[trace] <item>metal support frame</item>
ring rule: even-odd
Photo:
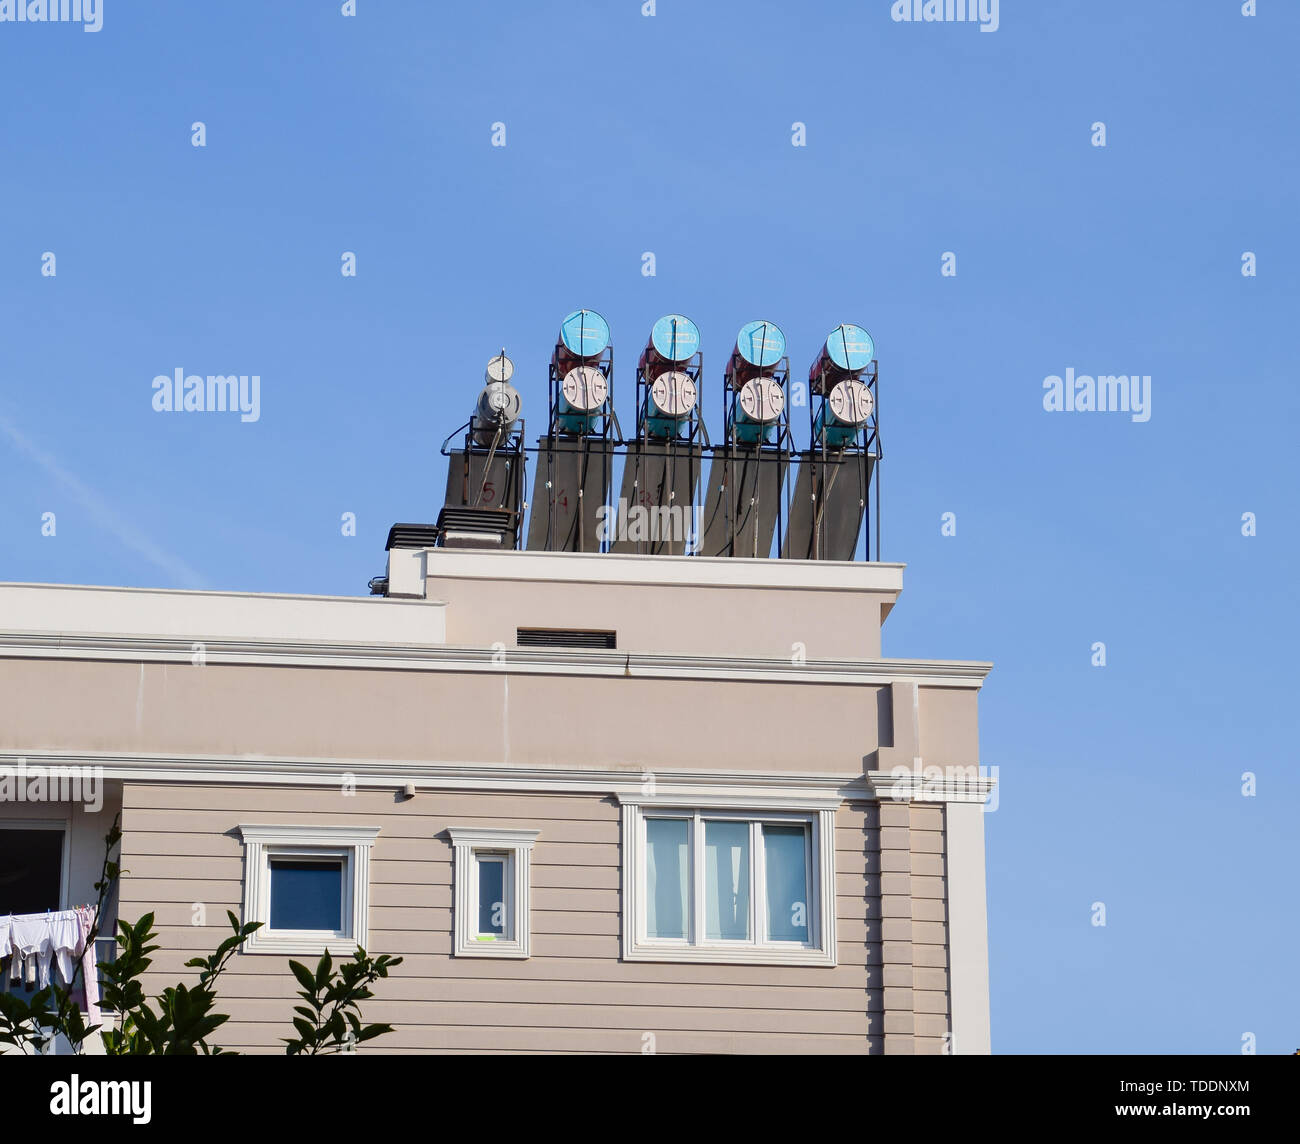
[[[463,448],[458,454],[464,458],[460,479],[459,497],[461,506],[469,508],[494,508],[508,511],[515,549],[523,547],[522,526],[525,500],[527,453],[525,442],[526,422],[521,416],[508,431],[481,419],[476,414],[444,440],[440,452],[449,458],[447,502],[452,500],[456,477],[450,458],[459,451],[449,449],[453,439],[463,431]]]
[[[705,554],[766,558],[771,554],[771,536],[763,522],[763,514],[769,507],[763,500],[764,484],[776,500],[773,524],[776,536],[776,550],[779,554],[784,547],[789,508],[782,497],[786,474],[796,453],[790,425],[789,378],[789,360],[785,357],[766,375],[778,383],[787,397],[773,426],[776,440],[751,445],[738,442],[736,435],[736,410],[740,388],[729,381],[724,385],[722,398],[725,432],[724,442],[710,448],[712,466],[722,465],[721,482],[715,486],[711,471],[707,498],[713,498],[715,503],[706,503],[705,508]],[[753,533],[749,551],[737,551],[746,531]],[[753,492],[745,505],[739,505],[737,496],[744,497],[746,487]],[[768,533],[767,545],[760,544],[763,533]],[[716,515],[720,510],[724,514],[720,523]]]
[[[585,363],[598,369],[604,374],[608,388],[604,412],[597,414],[593,431],[577,435],[563,431],[559,424],[563,377],[554,353],[548,367],[549,421],[544,443],[525,450],[542,454],[539,464],[546,464],[545,482],[547,517],[544,551],[587,551],[590,540],[585,533],[586,512],[583,500],[589,477],[589,467],[594,461],[600,465],[600,486],[603,492],[607,520],[612,507],[613,449],[624,443],[614,407],[614,356],[612,342],[598,357]],[[569,490],[558,488],[555,469],[556,457],[562,446],[578,445],[582,451],[580,474],[574,493],[580,503],[573,515],[572,534],[561,537],[557,533],[557,497]],[[608,541],[599,540],[599,552],[608,551]]]
[[[662,456],[663,481],[660,491],[667,490],[668,499],[674,502],[682,467],[685,471],[685,487],[690,490],[690,503],[679,507],[695,522],[700,489],[703,450],[709,447],[709,440],[703,417],[703,354],[698,350],[688,360],[672,364],[671,371],[687,374],[696,386],[696,403],[688,416],[678,423],[673,434],[666,436],[651,433],[649,425],[650,390],[658,373],[650,377],[644,364],[639,364],[636,371],[635,394],[637,417],[636,433],[624,463],[633,467],[629,506],[673,508],[673,504],[661,506],[657,497],[652,499],[646,483],[650,478],[649,467],[652,448]],[[620,542],[620,549],[641,554],[662,552],[675,544],[672,540],[639,538],[636,542]],[[702,536],[695,535],[683,538],[684,555],[695,555],[702,543]],[[624,490],[629,489],[628,474],[625,469],[623,480]],[[666,366],[660,373],[670,372]]]
[[[878,362],[874,360],[856,377],[866,384],[872,399],[871,414],[858,432],[853,444],[834,449],[828,446],[824,433],[818,440],[817,425],[824,420],[825,408],[831,388],[843,377],[831,378],[824,370],[813,386],[813,400],[809,400],[809,449],[805,457],[816,466],[810,476],[812,534],[809,553],[783,552],[791,558],[825,559],[827,524],[824,514],[833,487],[855,468],[861,497],[862,523],[866,562],[872,559],[871,528],[874,520],[876,531],[875,551],[879,560],[879,464],[880,456]],[[871,487],[874,479],[876,489],[874,515],[872,509]]]
[[[736,405],[740,391],[729,383],[723,386],[722,407],[725,438],[719,445],[711,443],[703,418],[703,360],[699,352],[678,368],[692,377],[699,393],[695,408],[673,437],[651,436],[645,422],[651,379],[639,364],[636,375],[637,431],[632,440],[624,440],[614,408],[613,345],[591,362],[605,374],[609,387],[606,405],[591,434],[562,433],[558,423],[562,379],[553,356],[548,372],[549,425],[538,446],[528,447],[523,417],[506,432],[473,416],[442,443],[441,454],[451,457],[450,443],[462,432],[465,459],[458,489],[453,488],[454,470],[448,472],[448,504],[458,495],[461,506],[505,509],[511,513],[515,549],[525,547],[522,529],[527,493],[527,454],[544,453],[547,466],[548,521],[544,549],[607,552],[613,547],[608,535],[589,550],[582,510],[574,514],[578,536],[556,537],[554,465],[558,450],[567,444],[583,448],[581,485],[586,485],[589,464],[599,464],[607,520],[612,517],[614,451],[632,445],[624,463],[637,465],[632,486],[640,496],[648,445],[663,445],[670,476],[677,465],[685,465],[691,504],[682,506],[694,518],[698,508],[709,514],[688,555],[769,556],[771,545],[761,550],[764,485],[775,498],[775,552],[783,559],[822,559],[827,524],[820,515],[832,483],[854,472],[863,491],[863,551],[866,562],[881,559],[881,409],[876,359],[859,376],[872,394],[872,413],[852,444],[834,450],[814,437],[819,414],[827,399],[831,379],[824,374],[809,403],[809,447],[806,455],[796,452],[790,426],[789,361],[784,356],[769,375],[781,385],[788,398],[774,426],[775,440],[751,445],[736,440]],[[814,462],[821,472],[812,474],[813,526],[811,552],[802,554],[790,548],[792,480],[785,479],[796,458]],[[704,487],[703,458],[707,455],[713,465],[722,465],[720,485]],[[492,488],[491,470],[499,461],[507,475],[500,489]],[[632,552],[662,551],[654,541],[638,541]],[[739,505],[735,493],[743,486],[754,492],[747,504]],[[736,551],[747,533],[750,537],[750,551]],[[671,476],[664,487],[677,488]]]

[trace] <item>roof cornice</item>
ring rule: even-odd
[[[0,769],[67,768],[94,769],[101,779],[117,781],[332,787],[382,788],[414,786],[417,792],[480,791],[599,794],[635,801],[654,796],[685,800],[737,798],[757,806],[782,804],[790,799],[872,799],[865,777],[852,774],[717,770],[651,770],[640,765],[620,768],[585,768],[409,760],[91,752],[0,751]]]
[[[143,663],[285,666],[501,674],[537,674],[648,678],[751,680],[793,683],[883,684],[903,681],[943,687],[979,688],[993,665],[984,662],[889,659],[871,660],[798,660],[757,657],[726,657],[558,648],[485,648],[448,645],[348,644],[305,641],[239,640],[193,640],[159,637],[102,636],[40,632],[0,632],[0,659],[65,659]]]
[[[93,770],[98,779],[131,782],[324,787],[362,789],[415,787],[416,792],[432,793],[458,791],[612,795],[623,804],[772,807],[799,805],[832,807],[841,801],[984,803],[997,785],[996,767],[956,766],[899,767],[865,774],[646,768],[642,766],[582,768],[524,764],[507,765],[411,760],[91,752],[5,751],[0,752],[0,770],[33,776],[33,768]]]

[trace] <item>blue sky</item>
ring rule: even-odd
[[[886,655],[994,660],[981,708],[982,758],[1001,772],[1000,806],[986,818],[995,1051],[1238,1052],[1247,1032],[1265,1053],[1298,1048],[1295,777],[1296,495],[1297,40],[1300,6],[1267,0],[1247,19],[1238,0],[1001,0],[1000,27],[891,21],[889,1],[660,0],[649,18],[636,0],[466,4],[361,0],[346,19],[339,0],[171,5],[106,0],[103,27],[0,24],[0,579],[360,595],[381,570],[388,525],[435,518],[446,469],[438,445],[469,414],[487,358],[505,344],[535,430],[545,420],[545,364],[561,317],[579,305],[601,310],[615,331],[618,409],[629,423],[635,355],[661,313],[688,313],[703,331],[706,416],[717,423],[719,372],[737,328],[754,317],[780,323],[799,375],[836,323],[856,321],[874,334],[881,371],[885,559],[908,562],[905,594],[886,626]],[[153,412],[151,379],[175,371],[260,375],[261,418]],[[1043,378],[1065,372],[1151,376],[1152,417],[1043,411]],[[341,252],[357,253],[357,277],[340,275]],[[939,275],[943,251],[957,254],[957,277]],[[1258,276],[1242,277],[1242,252],[1257,253]],[[206,123],[207,147],[191,147],[192,122]],[[1258,535],[1242,536],[1242,513],[1256,513]],[[342,513],[356,513],[357,536],[341,535]],[[55,252],[57,276],[41,276],[43,252]]]

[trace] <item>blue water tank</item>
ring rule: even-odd
[[[652,328],[650,347],[659,358],[668,363],[680,363],[688,361],[700,348],[700,333],[694,322],[682,315],[672,314],[660,318]]]
[[[786,351],[786,342],[783,332],[774,323],[759,320],[745,324],[737,335],[736,354],[746,363],[757,370],[766,371],[778,366]]]
[[[568,314],[560,326],[560,343],[570,356],[577,359],[588,360],[599,356],[610,343],[610,329],[605,319],[593,310],[581,309]]]
[[[845,323],[836,328],[828,337],[824,345],[825,356],[835,368],[845,373],[856,374],[866,368],[874,358],[875,352],[873,339],[865,330],[856,325]]]

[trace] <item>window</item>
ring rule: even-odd
[[[37,820],[15,819],[0,822],[0,915],[36,913],[63,908],[67,895],[65,854],[68,836],[67,823],[63,820]]]
[[[455,956],[528,958],[530,935],[529,914],[529,870],[532,846],[539,832],[528,830],[453,828],[448,831],[454,849],[455,921]]]
[[[70,831],[67,819],[18,819],[0,820],[0,918],[12,914],[31,914],[64,908],[68,895],[68,871],[67,850]],[[0,967],[0,991],[7,991],[30,1001],[39,986],[9,980],[13,962],[7,958]]]
[[[345,935],[343,919],[346,910],[345,875],[347,858],[281,857],[273,854],[269,860],[270,882],[269,929],[273,931],[322,931]]]
[[[245,850],[244,921],[261,921],[264,925],[245,941],[244,952],[318,956],[327,950],[335,955],[350,956],[357,947],[368,947],[369,854],[379,829],[362,827],[272,826],[257,824],[240,826]]]
[[[835,965],[834,908],[833,809],[819,805],[804,811],[747,811],[726,807],[693,809],[646,801],[624,801],[623,851],[624,956],[627,960],[740,962]]]

